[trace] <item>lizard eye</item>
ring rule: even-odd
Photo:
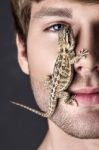
[[[70,27],[69,25],[64,28],[67,30],[65,30],[67,34],[70,34],[71,30],[71,25]]]
[[[66,32],[68,35],[70,33],[70,29],[67,29]]]

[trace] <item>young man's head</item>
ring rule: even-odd
[[[39,1],[35,0],[12,0],[11,3],[15,21],[17,35],[16,37],[16,41],[18,49],[18,59],[20,66],[24,73],[29,74],[31,81],[31,85],[36,101],[39,106],[43,111],[47,111],[48,106],[49,96],[48,91],[45,86],[44,83],[47,77],[52,74],[55,61],[58,53],[57,46],[58,37],[58,33],[61,29],[67,25],[71,26],[73,31],[76,43],[75,50],[77,54],[83,49],[89,49],[89,54],[87,58],[83,58],[74,65],[75,73],[74,79],[69,89],[72,95],[76,95],[76,99],[78,103],[78,107],[73,105],[66,104],[60,99],[54,114],[50,119],[57,125],[65,132],[71,135],[81,138],[99,138],[99,41],[99,0],[43,0]]]

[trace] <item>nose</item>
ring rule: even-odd
[[[83,57],[74,65],[75,69],[75,71],[79,74],[84,76],[85,75],[90,75],[94,72],[95,72],[99,71],[99,68],[98,63],[97,63],[95,58],[92,57],[95,55],[90,54],[90,50],[89,53],[86,58],[84,57]]]
[[[93,72],[95,72],[99,71],[99,44],[98,46],[96,42],[97,38],[94,34],[95,34],[94,31],[93,29],[92,31],[92,27],[86,26],[85,25],[85,29],[83,25],[83,29],[79,36],[79,45],[77,47],[77,53],[79,53],[79,51],[83,49],[87,49],[89,52],[86,58],[84,57],[83,57],[74,65],[75,69],[75,70],[78,74],[82,76],[83,74],[83,76],[86,75],[92,75]],[[98,37],[99,40],[99,35],[97,35]]]

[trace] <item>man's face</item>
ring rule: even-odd
[[[33,3],[27,41],[27,49],[29,73],[30,74],[31,84],[34,94],[36,101],[40,108],[44,111],[48,111],[48,100],[49,102],[48,90],[45,86],[44,83],[48,75],[52,74],[55,61],[58,54],[57,43],[58,45],[58,34],[59,30],[69,24],[72,27],[76,43],[76,47],[75,49],[76,53],[83,49],[89,49],[89,54],[87,58],[83,58],[78,62],[74,65],[75,73],[74,79],[69,89],[72,93],[76,94],[76,99],[79,105],[77,106],[66,104],[60,99],[57,107],[54,114],[51,118],[52,121],[61,128],[65,132],[77,137],[84,138],[94,138],[99,137],[99,40],[99,4],[81,4],[77,2],[71,2],[68,0],[46,0],[39,3]]]

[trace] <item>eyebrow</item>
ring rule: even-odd
[[[39,11],[33,16],[31,17],[33,18],[37,18],[48,17],[52,16],[63,17],[72,18],[72,10],[69,8],[54,8],[50,7],[48,8],[44,8]]]

